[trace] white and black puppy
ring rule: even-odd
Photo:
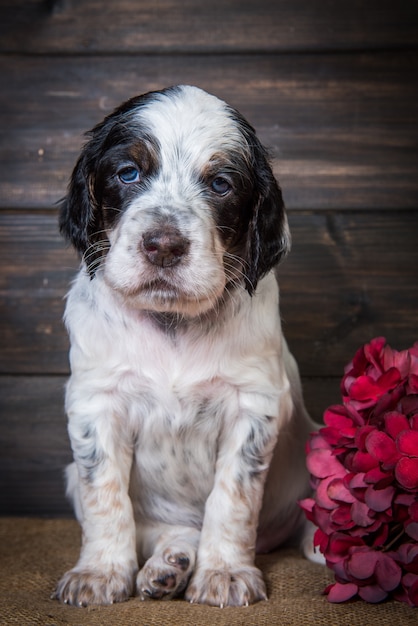
[[[296,501],[309,491],[303,446],[313,425],[304,409],[297,367],[282,336],[275,266],[289,248],[289,234],[281,193],[255,131],[236,110],[196,87],[180,86],[130,99],[94,129],[76,165],[61,214],[61,231],[83,256],[82,267],[68,295],[65,318],[71,341],[71,375],[65,397],[74,462],[67,470],[68,488],[84,533],[79,563],[59,581],[55,597],[73,605],[110,604],[136,594],[143,598],[170,598],[183,592],[188,601],[220,606],[246,605],[266,598],[265,583],[254,563],[255,551],[269,551],[302,529],[304,519]]]

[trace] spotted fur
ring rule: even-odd
[[[309,489],[302,448],[312,425],[303,405],[297,368],[282,336],[275,266],[288,249],[290,241],[282,197],[263,148],[250,125],[225,103],[197,88],[181,86],[131,99],[93,129],[76,165],[61,213],[61,230],[82,256],[82,266],[68,296],[65,318],[71,341],[71,375],[65,396],[74,461],[67,471],[68,489],[84,534],[79,562],[59,582],[55,597],[73,605],[106,604],[126,599],[135,592],[141,598],[171,598],[184,592],[187,600],[215,605],[244,605],[267,598],[264,582],[254,563],[255,550],[272,550],[302,527],[297,501]]]

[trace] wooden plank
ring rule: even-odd
[[[50,57],[44,58],[0,57],[0,73],[7,88],[0,92],[0,208],[41,208],[52,206],[65,192],[66,184],[83,141],[83,134],[122,101],[135,94],[177,83],[196,84],[220,96],[242,111],[257,129],[261,140],[273,150],[275,171],[281,181],[287,206],[293,209],[416,208],[418,198],[418,82],[410,78],[418,74],[418,52],[370,55],[232,56],[201,56],[74,58]]]
[[[399,0],[395,3],[391,0],[341,0],[337,3],[330,0],[232,0],[213,0],[209,3],[203,0],[186,0],[174,3],[170,0],[141,0],[140,4],[132,0],[100,0],[84,0],[80,3],[73,0],[11,0],[3,3],[0,36],[0,50],[9,52],[52,53],[58,52],[90,54],[108,52],[141,52],[154,53],[231,51],[235,52],[252,51],[315,50],[322,49],[341,50],[415,45],[418,37],[417,18],[417,3],[413,0]]]
[[[323,424],[323,414],[327,407],[333,405],[342,403],[340,388],[341,377],[307,377],[301,376],[305,404],[308,411],[312,418],[320,428]]]
[[[62,320],[64,305],[64,297],[70,281],[78,266],[78,260],[75,254],[65,246],[58,233],[57,218],[56,214],[10,214],[0,213],[0,326],[1,330],[0,343],[0,372],[63,373],[68,371],[67,359],[68,343]]]
[[[294,212],[289,215],[293,237],[293,251],[279,269],[281,292],[281,310],[285,333],[305,377],[340,376],[345,365],[360,345],[377,335],[385,335],[397,350],[407,347],[417,339],[418,317],[418,210],[398,212],[359,212],[350,214],[343,212]],[[61,320],[64,294],[78,264],[76,256],[64,247],[57,232],[55,214],[17,213],[0,213],[0,373],[9,374],[68,373],[67,340]]]
[[[65,377],[59,376],[44,377],[0,376],[0,494],[0,515],[44,515],[63,516],[71,513],[71,507],[65,496],[64,468],[72,459],[63,406]],[[308,379],[304,383],[307,406],[315,418],[319,420],[325,407],[338,400],[338,379],[319,379],[314,382]]]
[[[394,349],[405,349],[418,340],[418,210],[409,212],[380,214],[371,212],[345,213],[294,213],[289,217],[293,236],[293,251],[278,270],[281,288],[281,310],[284,331],[291,347],[300,364],[302,373],[307,376],[341,376],[345,365],[349,362],[358,348],[375,336],[385,336]]]
[[[0,491],[2,495],[0,499],[0,514],[61,515],[70,513],[71,509],[65,498],[64,467],[72,460],[63,407],[65,377],[0,377]]]

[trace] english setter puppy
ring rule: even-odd
[[[278,288],[274,268],[289,248],[289,234],[281,192],[255,131],[237,111],[215,97],[195,87],[180,86],[130,99],[93,129],[75,167],[59,220],[62,232],[82,255],[83,263],[68,296],[65,318],[71,340],[71,375],[65,394],[74,462],[67,470],[68,490],[83,530],[80,560],[59,582],[55,595],[63,602],[80,606],[119,602],[136,593],[140,598],[171,598],[184,592],[187,601],[212,605],[246,605],[267,598],[262,575],[254,563],[255,553],[270,551],[303,528],[303,516],[296,501],[309,491],[303,446],[313,426],[304,407],[297,367],[287,347],[281,331]]]

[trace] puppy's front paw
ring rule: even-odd
[[[108,572],[74,568],[66,573],[59,582],[53,597],[64,603],[76,606],[83,607],[90,605],[107,605],[127,600],[132,595],[133,589],[133,575],[112,570]]]
[[[156,554],[151,557],[145,564],[138,574],[136,586],[137,590],[137,595],[143,600],[151,598],[154,599],[170,599],[176,596],[184,590],[190,577],[192,567],[194,560],[190,554],[168,550],[165,550],[162,555]]]
[[[225,606],[247,606],[258,601],[267,599],[265,585],[260,571],[254,566],[248,566],[241,569],[229,569],[215,570],[199,568],[194,574],[186,592],[186,599],[193,603],[202,603],[223,608]]]

